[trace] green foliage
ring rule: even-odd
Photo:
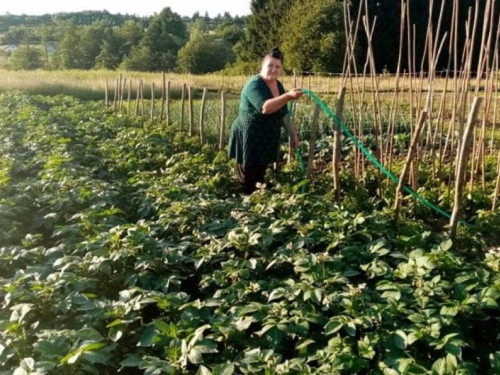
[[[95,59],[95,67],[98,69],[115,69],[121,63],[122,56],[120,51],[122,47],[122,40],[111,30],[109,30],[107,38],[104,41],[101,48],[99,53]]]
[[[233,62],[235,57],[230,43],[214,35],[204,34],[194,34],[188,42],[179,52],[177,65],[179,70],[183,72],[195,74],[205,74],[221,70],[229,63]]]
[[[42,55],[39,49],[28,45],[29,46],[22,46],[13,52],[9,59],[9,65],[11,69],[16,70],[32,70],[40,68],[43,66],[42,58],[41,57]]]
[[[150,60],[153,65],[151,69],[161,71],[174,70],[178,51],[183,46],[187,39],[187,32],[186,27],[181,18],[178,14],[174,13],[168,7],[164,9],[152,19],[144,37],[144,44],[150,49]]]
[[[121,64],[121,67],[126,70],[137,71],[149,71],[153,69],[153,63],[150,49],[147,45],[141,44],[136,46],[132,47],[130,55],[126,57]]]
[[[231,22],[227,22],[218,26],[213,33],[218,36],[234,46],[235,45],[243,40],[245,34],[243,28],[239,27],[236,23]]]
[[[294,68],[300,71],[335,72],[341,72],[343,67],[345,47],[345,39],[343,23],[343,7],[341,1],[321,0],[306,0],[295,4],[289,11],[281,30],[283,41],[282,48],[285,55],[285,63],[288,70]]]
[[[276,185],[275,191],[259,191],[248,197],[238,196],[233,161],[210,145],[201,148],[197,139],[177,135],[178,124],[167,127],[162,123],[109,113],[100,103],[84,103],[69,97],[32,97],[16,94],[0,95],[0,129],[5,139],[0,145],[0,297],[0,368],[7,373],[126,373],[275,374],[303,373],[426,374],[494,374],[498,372],[500,322],[497,312],[500,299],[500,254],[496,246],[485,253],[458,247],[425,221],[407,217],[404,207],[397,225],[384,210],[384,202],[362,186],[346,190],[343,203],[335,203],[328,194],[316,193],[329,182],[316,182],[311,194],[296,194],[298,165],[291,162],[276,176],[268,176]],[[499,219],[493,214],[483,217],[484,228],[492,228]],[[464,239],[482,228],[464,228]]]
[[[247,17],[246,24],[246,37],[238,46],[236,50],[238,57],[242,62],[251,63],[260,62],[265,53],[266,53],[274,47],[281,45],[283,38],[281,31],[282,24],[285,21],[288,10],[297,2],[294,0],[252,0],[250,4],[251,14]]]
[[[60,61],[60,67],[64,69],[78,69],[83,67],[84,63],[82,59],[81,41],[82,39],[78,28],[70,26],[66,31],[58,49],[58,57]]]

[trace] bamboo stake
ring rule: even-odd
[[[469,153],[469,149],[470,137],[474,130],[479,108],[481,103],[481,98],[475,96],[469,115],[466,127],[464,132],[458,157],[456,177],[455,196],[453,208],[450,223],[449,237],[453,240],[455,239],[459,213],[461,208],[462,197],[464,186],[464,181]]]
[[[223,150],[224,148],[226,136],[226,96],[224,91],[222,91],[221,94],[221,124],[220,133],[219,146],[219,150]]]
[[[427,111],[424,109],[420,114],[419,120],[411,141],[410,147],[408,151],[404,165],[399,178],[399,182],[396,191],[395,201],[394,208],[394,214],[397,221],[399,208],[401,203],[403,189],[407,176],[414,154],[416,148],[419,140],[420,135],[425,123],[427,115]]]
[[[200,125],[199,123],[200,131],[200,142],[202,146],[206,143],[205,133],[204,122],[205,105],[207,92],[207,88],[204,88],[203,93],[201,104],[200,115]]]
[[[388,154],[389,162],[389,170],[392,170],[393,154],[393,147],[396,122],[396,115],[398,107],[399,100],[399,96],[400,74],[403,50],[404,38],[406,8],[407,4],[404,0],[401,5],[401,11],[400,18],[401,16],[400,27],[400,42],[399,49],[398,62],[396,72],[395,84],[395,88],[391,104],[390,110],[388,130],[388,138],[386,142],[386,153]],[[387,177],[387,184],[389,184],[389,180]]]
[[[495,211],[497,206],[498,198],[498,196],[500,192],[500,151],[499,151],[497,159],[497,168],[496,170],[497,174],[495,190],[493,197],[493,199],[491,211]]]
[[[341,189],[340,184],[340,153],[341,145],[340,141],[341,131],[340,127],[337,125],[334,132],[333,153],[333,185],[334,187],[336,200],[339,202]],[[336,110],[336,115],[339,120],[342,121],[343,110],[344,106],[344,101],[346,90],[345,86],[340,89]]]

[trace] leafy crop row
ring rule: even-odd
[[[51,98],[6,94],[0,96],[0,229],[0,368],[4,374],[146,373],[240,374],[261,373],[484,374],[500,372],[500,350],[499,345],[500,255],[494,248],[484,254],[481,241],[469,239],[467,248],[458,248],[422,221],[402,218],[396,227],[380,201],[362,188],[347,190],[343,205],[334,204],[329,193],[295,194],[297,169],[292,163],[277,178],[277,191],[260,191],[244,198],[237,193],[233,162],[207,145],[200,151],[197,140],[175,135],[176,126],[165,130],[160,125],[108,113],[95,104],[85,104],[67,97]],[[473,230],[464,229],[463,237],[472,236]]]

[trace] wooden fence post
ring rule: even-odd
[[[189,135],[191,138],[194,134],[194,116],[193,97],[193,89],[190,85],[188,88],[189,113]]]
[[[185,96],[186,84],[184,83],[182,84],[181,95],[181,114],[180,125],[179,131],[181,132],[183,131],[183,127],[185,110]]]
[[[127,80],[127,78],[125,78],[122,82],[120,86],[120,92],[119,111],[120,112],[122,111],[123,103],[124,88],[125,88]]]
[[[170,119],[170,92],[171,82],[169,81],[167,82],[166,91],[166,125],[169,126],[171,122]]]
[[[142,80],[140,82],[140,88],[141,106],[141,116],[144,116],[145,114],[144,97],[144,84]]]
[[[132,83],[132,79],[129,79],[128,84],[128,89],[127,106],[127,115],[130,116],[131,110],[131,92],[132,86],[131,88]]]
[[[150,113],[150,117],[152,121],[154,117],[155,101],[155,94],[154,89],[155,91],[155,85],[153,81],[151,84],[151,100]]]
[[[136,105],[135,116],[138,116],[139,114],[140,99],[140,95],[141,81],[139,80],[137,88]]]
[[[204,88],[203,93],[200,111],[200,142],[202,146],[205,144],[206,140],[205,136],[204,121],[205,104],[206,102],[207,88]]]
[[[118,89],[119,85],[118,77],[116,80],[114,93],[113,106],[115,113],[117,109]]]
[[[106,77],[105,82],[105,108],[108,108],[108,80]]]
[[[226,98],[225,93],[223,90],[221,93],[221,126],[220,133],[219,146],[219,150],[223,150],[224,149],[226,134]]]
[[[162,73],[162,93],[161,106],[160,121],[164,119],[165,105],[166,86],[166,78],[165,73]]]

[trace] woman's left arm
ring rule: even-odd
[[[292,119],[290,122],[290,130],[291,140],[290,144],[293,149],[295,149],[299,147],[300,143],[300,141],[297,134],[295,125],[295,121]],[[288,125],[287,116],[286,116],[282,118],[282,126],[287,130]]]

